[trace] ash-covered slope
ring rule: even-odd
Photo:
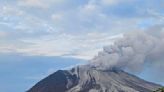
[[[92,67],[86,66],[81,66],[79,67],[73,68],[70,70],[60,70],[51,75],[46,78],[42,80],[33,87],[28,91],[26,92],[153,92],[151,91],[157,89],[161,86],[159,85],[145,81],[135,76],[118,69],[100,70]]]

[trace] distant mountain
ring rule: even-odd
[[[121,70],[115,68],[107,70],[100,70],[93,67],[87,66],[80,66],[73,68],[70,70],[60,70],[51,75],[44,79],[39,82],[28,91],[26,92],[151,92],[156,89],[160,88],[162,86],[149,82],[148,82],[135,76]]]

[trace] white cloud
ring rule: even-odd
[[[11,35],[14,37],[20,34],[23,35],[25,34],[23,33],[29,34],[33,34],[37,33],[42,34],[47,32],[48,33],[53,31],[53,32],[55,31],[53,27],[51,26],[49,22],[45,20],[31,14],[26,11],[21,9],[18,7],[11,5],[4,5],[0,6],[0,19],[1,17],[0,26],[1,30],[7,31],[9,32],[16,33]]]
[[[18,0],[18,5],[23,6],[30,7],[32,7],[45,8],[43,9],[48,8],[52,5],[56,5],[61,4],[67,1],[68,0]]]
[[[20,53],[31,55],[60,56],[81,58],[86,59],[90,59],[98,51],[105,45],[112,44],[109,42],[113,41],[111,35],[118,33],[122,33],[128,31],[141,29],[137,25],[145,19],[135,17],[131,18],[123,18],[119,16],[111,15],[112,12],[110,10],[106,12],[106,8],[100,3],[103,3],[109,5],[115,5],[124,2],[130,2],[135,0],[132,0],[90,0],[83,4],[79,4],[75,7],[68,10],[64,10],[63,7],[60,7],[60,11],[55,11],[56,9],[50,5],[56,6],[67,2],[67,0],[17,0],[19,4],[15,6],[11,5],[6,6],[4,5],[0,8],[1,12],[0,13],[1,17],[5,21],[0,23],[4,25],[10,25],[7,27],[13,30],[6,30],[14,33],[11,37],[15,42],[12,48],[7,46],[12,44],[6,44],[7,48],[1,45],[1,49],[9,51],[14,51]],[[19,6],[25,6],[35,8],[33,7],[45,8],[50,9],[46,11],[42,10],[37,11],[36,13],[25,8]],[[156,20],[152,22],[159,23],[154,17],[150,17]],[[41,12],[44,16],[39,17]],[[0,33],[1,37],[5,34]],[[158,17],[161,19],[164,17]],[[159,15],[160,14],[154,14]],[[47,7],[52,7],[50,8]],[[164,22],[159,22],[162,23]]]
[[[62,19],[63,15],[61,14],[54,14],[51,16],[54,21],[57,21]]]
[[[44,3],[41,2],[44,0],[19,0],[21,1],[17,4],[24,6],[33,6],[45,8],[46,7]]]
[[[4,50],[8,50],[8,48],[11,52],[13,51],[17,53],[21,53],[25,55],[33,55],[50,56],[55,56],[72,57],[77,58],[84,59],[88,60],[93,58],[98,51],[100,51],[103,46],[106,45],[112,44],[115,39],[118,38],[122,37],[122,35],[114,36],[110,36],[109,34],[101,33],[88,33],[90,34],[82,35],[72,35],[68,34],[56,35],[57,36],[52,35],[39,38],[33,39],[22,39],[21,41],[23,45],[18,44],[11,47],[5,48],[1,48]]]
[[[96,11],[97,13],[98,9],[99,5],[98,7],[94,2],[89,1],[91,2],[89,2],[85,5],[82,7],[81,6],[81,11],[86,14],[95,14]]]
[[[72,9],[68,11],[64,11],[56,12],[51,15],[52,22],[54,25],[55,29],[59,31],[72,32],[72,31],[76,33],[81,32],[99,31],[99,32],[103,31],[107,31],[114,34],[119,33],[120,33],[121,30],[123,32],[128,31],[141,29],[138,26],[142,19],[138,18],[123,18],[110,14],[110,10],[109,12],[103,11],[106,10],[105,7],[97,3],[99,2],[95,0],[89,0],[86,4],[80,5],[76,8]]]
[[[160,20],[160,21],[164,21],[164,14],[161,14],[151,9],[147,9],[147,13],[151,16],[152,16]]]
[[[0,38],[6,37],[8,35],[7,32],[1,31],[0,32]]]
[[[100,0],[103,5],[116,5],[120,3],[131,2],[135,0]]]
[[[7,18],[9,15],[13,15],[16,16],[14,15],[19,16],[23,14],[24,13],[15,7],[10,5],[3,5],[1,6],[0,7],[0,12],[1,10],[0,14],[1,16],[6,15]]]

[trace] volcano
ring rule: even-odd
[[[148,82],[134,75],[128,73],[122,70],[115,68],[103,70],[95,68],[97,67],[92,67],[85,65],[81,66],[78,66],[73,68],[69,70],[59,70],[52,74],[47,77],[39,82],[26,92],[151,92],[161,87],[160,85],[154,83]]]

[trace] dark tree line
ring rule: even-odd
[[[155,91],[152,92],[164,92],[164,87],[162,88],[160,88]]]

